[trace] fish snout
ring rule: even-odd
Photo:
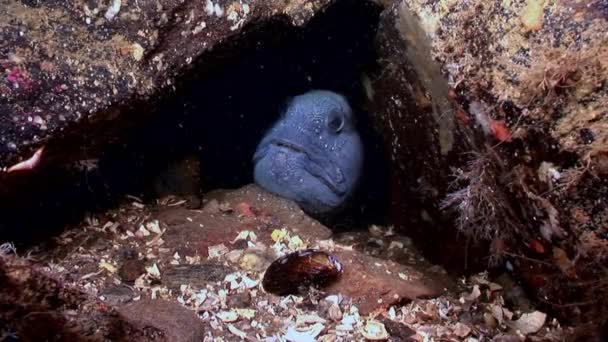
[[[257,184],[269,191],[279,195],[296,201],[305,211],[321,213],[330,211],[340,206],[349,194],[352,186],[348,177],[348,169],[343,170],[339,162],[333,159],[331,154],[325,150],[305,144],[300,144],[292,139],[278,138],[274,135],[261,143],[254,154],[253,160],[254,164],[254,178]]]
[[[302,155],[302,167],[305,172],[317,179],[332,192],[339,197],[345,196],[347,192],[345,181],[345,175],[337,164],[332,161],[330,157],[324,154],[322,149],[306,148],[301,144],[296,143],[290,140],[277,138],[270,140],[269,144],[277,148],[284,153],[292,153]]]

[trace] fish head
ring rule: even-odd
[[[353,192],[360,179],[363,156],[362,142],[356,128],[353,112],[346,99],[342,96],[333,92],[321,90],[315,90],[295,97],[289,102],[282,116],[266,134],[258,146],[254,155],[254,179],[257,184],[268,191],[297,202],[304,211],[321,214],[330,212],[342,205]]]

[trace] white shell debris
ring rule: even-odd
[[[207,25],[205,21],[201,21],[194,29],[192,32],[193,35],[195,35],[199,33],[206,28]]]
[[[522,334],[526,335],[538,332],[542,327],[545,323],[547,316],[545,313],[538,311],[534,311],[534,312],[522,314],[520,318],[512,323],[512,328]]]
[[[308,341],[312,342],[316,341],[316,337],[325,329],[324,325],[320,323],[315,324],[304,328],[296,328],[292,326],[288,327],[287,332],[284,337],[287,341],[298,342],[308,342]]]
[[[208,248],[208,257],[209,259],[218,258],[227,253],[229,250],[223,243],[218,245],[210,246]]]
[[[296,318],[296,326],[301,327],[299,326],[304,326],[310,324],[323,323],[321,324],[326,323],[326,320],[322,318],[315,314],[310,314],[306,315],[298,315]]]
[[[234,310],[238,313],[238,315],[241,317],[249,320],[255,317],[256,311],[252,309],[238,309],[238,308]]]
[[[153,277],[160,278],[160,272],[156,263],[155,262],[152,266],[146,267],[145,266],[146,273]]]
[[[355,326],[360,324],[360,316],[357,308],[353,304],[348,312],[343,313],[342,321],[336,326],[336,330],[344,332],[350,332],[354,330]]]
[[[246,275],[239,273],[241,272],[235,272],[237,273],[232,273],[225,276],[224,282],[229,283],[230,290],[240,290],[251,289],[257,286],[259,282],[256,280],[250,278]]]
[[[342,297],[339,293],[338,295],[332,295],[325,297],[325,300],[332,303],[336,305],[339,305],[342,301]]]
[[[210,0],[206,0],[205,10],[208,16],[209,15],[214,15],[218,17],[222,17],[224,13],[223,9],[222,8],[219,4],[215,4]]]
[[[247,338],[247,334],[244,332],[240,330],[233,325],[232,324],[228,324],[228,330],[233,334],[241,338],[241,339],[245,339]]]
[[[150,234],[150,232],[146,229],[145,229],[143,225],[140,225],[139,229],[138,230],[139,235],[144,236],[142,237],[149,236]]]
[[[143,57],[145,49],[139,44],[138,43],[134,43],[133,45],[132,43],[132,54],[133,58],[137,61],[140,61]]]
[[[162,230],[160,228],[159,221],[157,220],[154,220],[150,221],[145,224],[145,228],[148,230],[157,234],[161,234],[162,232]]]
[[[218,312],[217,316],[221,321],[227,323],[231,323],[237,321],[239,317],[239,314],[235,311],[223,311],[219,313]]]
[[[112,0],[112,2],[110,6],[107,10],[104,16],[108,21],[110,21],[117,15],[120,10],[121,6],[121,0]]]
[[[369,340],[386,340],[389,336],[383,323],[373,320],[372,320],[367,322],[367,323],[360,331],[365,338]]]
[[[103,260],[99,262],[99,267],[106,270],[111,273],[116,273],[117,269],[115,266]]]
[[[328,314],[330,319],[333,321],[340,321],[342,318],[342,312],[339,306],[335,304],[331,304],[331,305],[328,310]]]
[[[248,239],[252,241],[256,241],[257,240],[257,236],[254,232],[248,230],[240,231],[236,238],[231,242],[234,243],[239,240],[246,240]]]

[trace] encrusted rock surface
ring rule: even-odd
[[[98,139],[104,139],[96,131],[105,129],[103,123],[115,123],[125,115],[125,109],[143,103],[152,97],[171,90],[176,77],[185,73],[191,63],[209,51],[222,48],[223,43],[232,39],[253,26],[275,17],[281,17],[295,25],[302,25],[319,10],[328,4],[330,0],[292,1],[184,1],[164,0],[156,2],[116,1],[110,3],[93,1],[81,2],[1,0],[0,5],[0,143],[0,168],[5,170],[20,160],[28,159],[38,148],[48,144],[43,162],[56,153],[66,157],[66,145],[55,151],[51,145],[73,134],[79,135],[80,143],[95,146],[82,136],[85,132]]]
[[[575,324],[606,325],[608,301],[607,273],[608,176],[608,81],[607,50],[608,8],[603,0],[550,2],[545,0],[461,1],[383,0],[385,10],[380,21],[376,49],[380,71],[363,76],[374,125],[381,134],[390,160],[390,220],[398,230],[408,231],[424,250],[446,264],[458,268],[494,266],[505,267],[534,293],[544,308]],[[21,169],[79,159],[78,153],[95,155],[95,146],[106,144],[113,133],[137,118],[124,116],[145,114],[159,94],[169,96],[179,78],[195,67],[205,70],[222,61],[246,34],[271,17],[300,26],[331,1],[162,1],[153,3],[113,1],[110,8],[107,3],[0,0],[0,181],[4,186],[13,174],[5,172],[18,162]],[[157,214],[148,212],[136,222],[144,225],[152,216],[167,225],[161,233],[154,232],[156,225],[139,227],[129,220],[107,226],[96,224],[79,248],[98,247],[89,258],[58,247],[57,260],[78,260],[77,267],[64,274],[65,281],[100,286],[116,306],[133,296],[106,282],[105,274],[136,284],[148,295],[167,294],[150,286],[162,281],[174,289],[200,271],[198,258],[226,254],[232,266],[258,274],[273,258],[258,250],[241,259],[223,249],[246,250],[248,238],[235,239],[245,230],[253,231],[263,246],[274,243],[272,232],[288,221],[292,234],[301,234],[306,244],[325,240],[331,232],[291,207],[277,210],[271,217],[246,205],[257,201],[244,191],[243,204],[222,197],[196,212],[176,205]],[[100,257],[97,252],[109,251],[106,233],[147,249],[130,258],[109,252]],[[504,311],[492,311],[487,326],[505,328]],[[200,313],[212,327],[218,324],[207,311],[219,309],[215,303]],[[187,256],[195,267],[185,270],[172,266]],[[460,325],[449,331],[463,338],[471,333]],[[434,307],[421,315],[404,312],[402,321],[437,311]],[[36,296],[30,291],[21,304],[36,303]],[[0,193],[19,189],[18,182],[10,189],[1,186]],[[64,322],[66,317],[49,316],[49,321]],[[153,261],[168,264],[167,274]],[[416,283],[413,293],[425,295],[434,291],[419,291]],[[372,244],[386,251],[377,236]],[[529,313],[519,319],[543,316]],[[51,279],[52,288],[64,286]],[[468,297],[479,298],[479,288]],[[187,287],[181,295],[193,295]],[[56,290],[35,289],[53,294]]]
[[[370,80],[368,93],[375,108],[374,120],[390,149],[393,188],[392,197],[392,217],[395,224],[422,237],[415,239],[424,248],[452,265],[485,267],[493,265],[512,269],[549,310],[560,313],[568,321],[604,325],[608,320],[603,313],[608,302],[608,288],[600,284],[607,274],[602,266],[606,261],[608,216],[606,172],[608,109],[608,52],[607,48],[608,10],[605,1],[562,1],[526,0],[489,2],[485,1],[405,1],[382,1],[387,7],[380,24],[378,47],[383,72]],[[468,253],[458,253],[458,246],[468,248]],[[591,289],[583,285],[588,281],[598,285]],[[460,234],[444,227],[455,225]]]
[[[402,244],[390,229],[374,226],[374,234],[361,232],[351,238],[342,237],[348,244],[336,242],[330,236],[330,230],[318,222],[306,216],[296,204],[267,193],[252,185],[234,191],[214,191],[203,198],[205,204],[201,210],[186,209],[184,200],[168,197],[161,200],[159,205],[148,206],[138,202],[126,202],[121,207],[99,216],[94,215],[56,239],[57,246],[39,252],[29,260],[18,258],[7,249],[0,258],[0,277],[5,285],[0,293],[0,301],[8,309],[0,313],[0,329],[12,329],[19,336],[30,336],[35,339],[69,330],[75,340],[89,334],[97,338],[125,338],[132,340],[200,341],[205,336],[231,336],[241,331],[262,338],[286,333],[285,324],[293,324],[294,315],[316,317],[321,323],[331,318],[325,333],[349,335],[362,328],[363,317],[418,300],[435,298],[455,289],[454,283],[440,267],[432,267],[410,245]],[[297,296],[279,297],[265,292],[260,282],[269,263],[279,256],[307,248],[315,248],[335,254],[345,271],[331,286]],[[395,253],[395,261],[374,257],[357,247],[382,238],[394,242],[389,249]],[[31,330],[32,323],[25,318],[38,315],[34,310],[49,313],[48,332]],[[135,272],[123,271],[135,262]],[[316,322],[302,322],[300,317],[295,324],[311,324]],[[333,328],[346,330],[333,333]],[[99,237],[90,241],[91,234]],[[36,298],[45,299],[36,304]]]
[[[255,248],[256,244],[260,246],[271,246],[277,243],[272,239],[277,229],[288,228],[289,234],[301,237],[302,245],[290,247],[298,250],[307,246],[323,245],[332,235],[329,229],[306,215],[295,204],[264,192],[255,186],[249,186],[230,192],[221,191],[213,192],[205,196],[206,205],[198,212],[179,207],[161,211],[157,218],[168,226],[162,238],[165,242],[165,246],[176,252],[181,256],[214,258],[208,254],[219,246],[242,251],[242,256],[234,256],[238,259],[234,263],[244,270],[254,271],[256,261],[262,263],[260,270],[265,270],[268,265],[276,256],[266,251],[265,247]],[[424,274],[418,271],[425,269],[423,261],[419,260],[411,267],[391,261],[373,257],[357,252],[336,248],[335,252],[345,269],[344,275],[327,289],[328,293],[340,293],[351,298],[362,314],[366,314],[380,307],[387,307],[392,304],[417,298],[430,298],[441,294],[443,290],[452,286],[447,278],[441,273]],[[167,286],[179,288],[179,281],[198,287],[204,287],[205,279],[191,279],[182,272],[176,272],[176,266],[168,266]],[[214,281],[223,280],[231,268],[206,266],[202,264],[201,269],[209,268],[204,277],[212,277],[214,273],[225,274]],[[248,247],[247,239],[242,238],[244,231],[255,233],[255,243]],[[366,236],[356,236],[348,246],[355,241],[368,241]],[[407,251],[409,246],[398,244],[393,249]],[[399,257],[401,262],[414,257],[406,254]],[[207,283],[215,280],[208,278]],[[178,279],[170,279],[169,275]]]
[[[139,337],[133,336],[129,339],[146,341],[150,340],[190,342],[191,341],[203,341],[205,334],[205,327],[196,314],[176,303],[163,300],[142,300],[122,306],[118,311],[124,318],[128,322],[143,332],[143,336]]]

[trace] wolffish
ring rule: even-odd
[[[255,182],[265,190],[295,201],[306,212],[312,214],[330,214],[343,206],[345,202],[353,193],[360,179],[363,157],[363,148],[361,139],[355,125],[353,112],[345,97],[334,92],[323,90],[313,90],[292,99],[281,117],[266,134],[258,145],[253,157]]]

